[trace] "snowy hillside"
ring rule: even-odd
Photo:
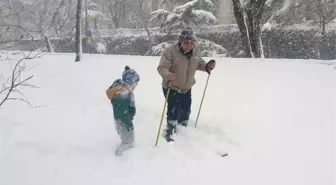
[[[84,55],[84,60],[78,63],[74,62],[75,54],[47,54],[40,58],[24,62],[31,69],[24,74],[34,76],[30,83],[40,87],[39,89],[21,89],[32,105],[41,107],[32,109],[25,103],[17,101],[7,101],[0,109],[0,185],[7,185],[171,185],[224,185],[335,185],[335,155],[335,122],[335,98],[336,78],[334,66],[322,64],[318,61],[290,60],[262,60],[217,58],[217,67],[211,77],[197,128],[193,127],[193,123],[178,136],[175,143],[167,144],[161,136],[158,148],[153,148],[164,102],[161,86],[161,80],[156,70],[160,57]],[[137,70],[141,79],[135,93],[137,112],[135,120],[136,148],[120,157],[114,156],[113,150],[119,139],[115,131],[111,106],[105,94],[106,89],[114,79],[119,78],[126,64]],[[206,80],[207,74],[200,72],[196,76],[197,83],[193,89],[192,110],[191,118],[195,120]],[[21,56],[1,53],[0,73],[9,74],[8,62],[2,59],[9,57],[13,63]],[[221,158],[218,153],[228,152],[229,156]]]

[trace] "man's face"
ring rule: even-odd
[[[184,51],[188,52],[192,50],[193,49],[195,44],[194,41],[190,40],[182,40],[181,44],[181,48],[182,47]]]

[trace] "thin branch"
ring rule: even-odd
[[[21,26],[17,25],[0,25],[0,27],[14,27],[18,28],[24,32],[31,37],[32,41],[36,48],[37,46],[35,42],[34,36],[30,33],[27,31],[38,32],[38,31],[29,30]]]
[[[1,41],[0,39],[0,44],[8,44],[6,43],[16,42],[20,40],[21,39],[17,40],[11,40]]]
[[[3,100],[1,100],[0,105],[1,106],[3,105],[5,101],[10,100],[19,100],[24,102],[28,104],[32,107],[33,107],[28,101],[22,98],[15,98],[9,96],[13,93],[18,93],[25,97],[23,93],[16,88],[20,87],[39,88],[36,86],[28,83],[28,81],[32,79],[34,75],[27,77],[22,80],[20,80],[23,71],[24,72],[26,68],[24,65],[23,67],[20,65],[24,60],[36,58],[40,56],[39,53],[36,54],[32,56],[31,57],[32,51],[27,55],[26,56],[23,52],[24,58],[20,59],[15,65],[12,71],[11,77],[6,80],[2,86],[0,93],[1,94],[6,92],[6,93]],[[6,84],[8,83],[10,84],[7,88]]]
[[[0,19],[2,19],[10,16],[19,14],[27,11],[28,10],[24,10],[22,11],[21,11],[13,13],[8,14],[0,17]]]
[[[35,87],[35,86],[27,84],[23,84],[32,78],[34,77],[32,76],[29,77],[20,82],[16,84],[14,84],[14,88],[18,87],[19,86],[29,86],[27,87],[31,86],[29,87]]]
[[[22,30],[30,35],[32,35],[28,32],[37,32],[38,33],[43,31],[45,30],[31,30],[18,25],[5,24],[1,24],[0,27],[14,27],[18,28]]]
[[[7,98],[7,100],[17,100],[22,101],[28,104],[30,107],[35,108],[35,107],[31,105],[31,103],[26,100],[22,98]],[[1,103],[0,105],[1,107]]]
[[[20,91],[15,89],[11,92],[16,93],[18,93],[19,94],[25,98],[27,99],[27,97]]]

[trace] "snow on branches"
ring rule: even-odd
[[[193,26],[198,25],[196,26],[207,25],[213,25],[217,23],[217,18],[209,11],[203,9],[213,6],[213,3],[209,0],[192,0],[184,4],[178,6],[173,9],[173,11],[169,11],[164,9],[159,9],[151,13],[151,22],[157,23],[161,23],[160,28],[169,32],[175,29],[182,28],[189,26]]]

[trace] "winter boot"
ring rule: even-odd
[[[186,127],[188,126],[188,120],[185,120],[181,122],[180,125]]]
[[[167,122],[167,125],[164,136],[167,142],[169,142],[174,141],[173,137],[171,136],[173,136],[173,132],[175,132],[176,128],[177,121],[171,121],[171,120]]]
[[[175,133],[178,134],[179,134],[181,130],[182,130],[188,126],[188,120],[183,120],[185,121],[178,122],[178,124],[175,128]]]

